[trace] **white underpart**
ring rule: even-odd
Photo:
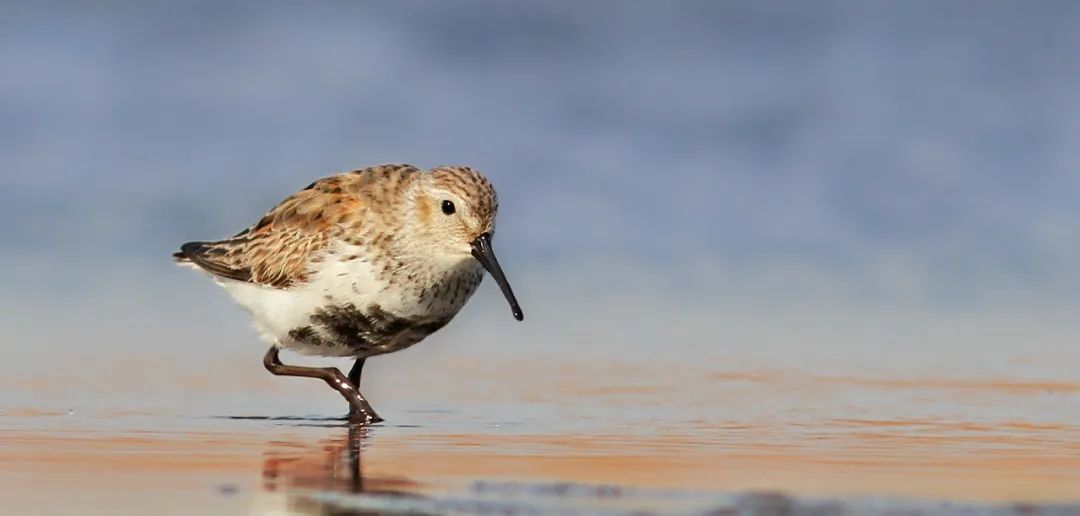
[[[235,301],[252,315],[254,325],[266,343],[276,345],[292,340],[287,337],[291,330],[310,325],[310,317],[316,310],[329,304],[341,304],[350,303],[357,307],[365,307],[378,304],[383,311],[403,318],[420,318],[454,314],[464,305],[464,300],[455,306],[437,302],[429,314],[422,310],[423,304],[410,293],[384,288],[388,286],[377,273],[376,266],[369,261],[363,248],[340,243],[336,251],[326,257],[340,257],[360,254],[360,258],[345,261],[333,259],[317,263],[309,272],[305,283],[285,288],[270,287],[211,275],[215,281],[225,289]],[[440,264],[443,274],[452,274],[460,267],[480,267],[471,258],[462,262]],[[324,354],[328,349],[308,349],[294,348],[301,353]],[[194,263],[183,264],[199,269]]]

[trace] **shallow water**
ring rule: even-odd
[[[356,511],[621,513],[639,511],[698,513],[719,510],[768,513],[778,507],[810,512],[851,510],[1003,511],[1049,504],[1080,503],[1080,384],[1054,380],[818,376],[800,371],[731,371],[683,368],[677,375],[651,376],[631,365],[586,375],[587,366],[550,366],[561,373],[558,383],[505,382],[512,367],[491,367],[487,374],[464,365],[454,369],[466,379],[440,392],[455,403],[397,396],[374,403],[388,422],[358,429],[328,414],[309,415],[285,393],[281,406],[253,402],[256,412],[236,412],[227,398],[244,392],[202,397],[188,413],[120,407],[122,397],[100,398],[94,408],[45,409],[46,401],[8,405],[0,415],[0,489],[6,510],[15,513],[79,513],[152,512],[163,514],[214,513],[330,513]],[[338,401],[316,381],[268,378],[255,384],[303,391],[296,400]]]

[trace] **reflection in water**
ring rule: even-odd
[[[67,411],[39,405],[9,406],[0,411],[0,499],[5,513],[87,513],[104,514],[162,512],[161,507],[182,507],[186,514],[359,514],[395,512],[428,513],[618,513],[646,510],[669,514],[671,508],[744,509],[748,507],[803,506],[812,496],[848,507],[859,497],[970,500],[995,508],[1018,500],[1040,504],[1077,502],[1080,472],[1080,388],[1055,379],[885,379],[706,370],[680,376],[681,384],[649,385],[640,377],[560,377],[560,385],[589,395],[546,397],[552,386],[506,381],[497,393],[454,397],[460,411],[445,410],[439,404],[391,415],[404,425],[353,427],[341,420],[279,417],[206,417],[116,409]],[[501,395],[513,403],[491,401]],[[63,485],[64,497],[52,496]]]
[[[378,497],[411,498],[422,498],[416,492],[421,484],[402,478],[377,478],[364,475],[362,455],[365,442],[376,429],[348,423],[339,435],[319,440],[314,450],[311,446],[290,442],[274,441],[269,444],[262,467],[262,486],[265,491],[285,493],[289,510],[306,513],[321,514],[376,514],[377,512],[346,508],[318,496],[328,493],[359,494]]]
[[[803,498],[779,491],[750,489],[745,491],[703,490],[537,480],[529,481],[499,480],[472,480],[466,489],[439,492],[426,485],[400,477],[374,477],[364,474],[364,448],[375,445],[374,433],[387,428],[367,428],[349,425],[334,437],[322,439],[314,446],[292,441],[270,441],[262,466],[262,490],[285,495],[275,512],[252,507],[256,513],[280,512],[282,505],[289,513],[341,515],[410,514],[554,514],[579,515],[696,514],[740,514],[747,515],[810,514],[822,516],[853,514],[936,514],[951,515],[1080,514],[1080,505],[986,504],[863,498]],[[399,452],[394,456],[438,466],[439,450],[422,445],[406,458]],[[650,462],[638,463],[624,454],[618,466],[663,475],[672,473]],[[484,462],[483,453],[464,453],[454,462],[467,470]],[[542,459],[540,454],[515,458],[517,466],[525,467]],[[798,469],[799,461],[772,463],[790,470]],[[727,467],[747,467],[738,461],[718,460]],[[471,447],[452,446],[458,454]],[[604,462],[600,457],[589,457],[591,462]],[[379,444],[394,446],[392,435],[389,441]]]

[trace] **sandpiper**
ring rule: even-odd
[[[492,250],[498,197],[489,181],[477,171],[465,166],[444,166],[424,172],[408,164],[386,164],[322,178],[281,202],[254,224],[228,239],[185,243],[173,257],[178,263],[204,270],[253,316],[254,324],[271,347],[264,357],[264,366],[275,375],[314,377],[324,380],[350,402],[350,416],[366,424],[382,421],[359,391],[361,370],[367,358],[408,348],[449,323],[476,290],[486,269],[496,280],[518,321],[524,316]],[[281,347],[308,355],[356,358],[348,377],[333,367],[322,368],[285,365],[278,359]]]

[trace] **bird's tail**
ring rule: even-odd
[[[250,281],[252,276],[251,269],[248,265],[238,262],[230,251],[235,249],[243,243],[243,239],[229,239],[215,242],[189,242],[182,245],[180,251],[173,254],[173,258],[178,264],[200,268],[216,276],[243,281]]]
[[[206,242],[189,242],[182,245],[180,250],[172,254],[174,261],[179,264],[192,263],[195,261],[191,257],[195,255],[205,246]]]

